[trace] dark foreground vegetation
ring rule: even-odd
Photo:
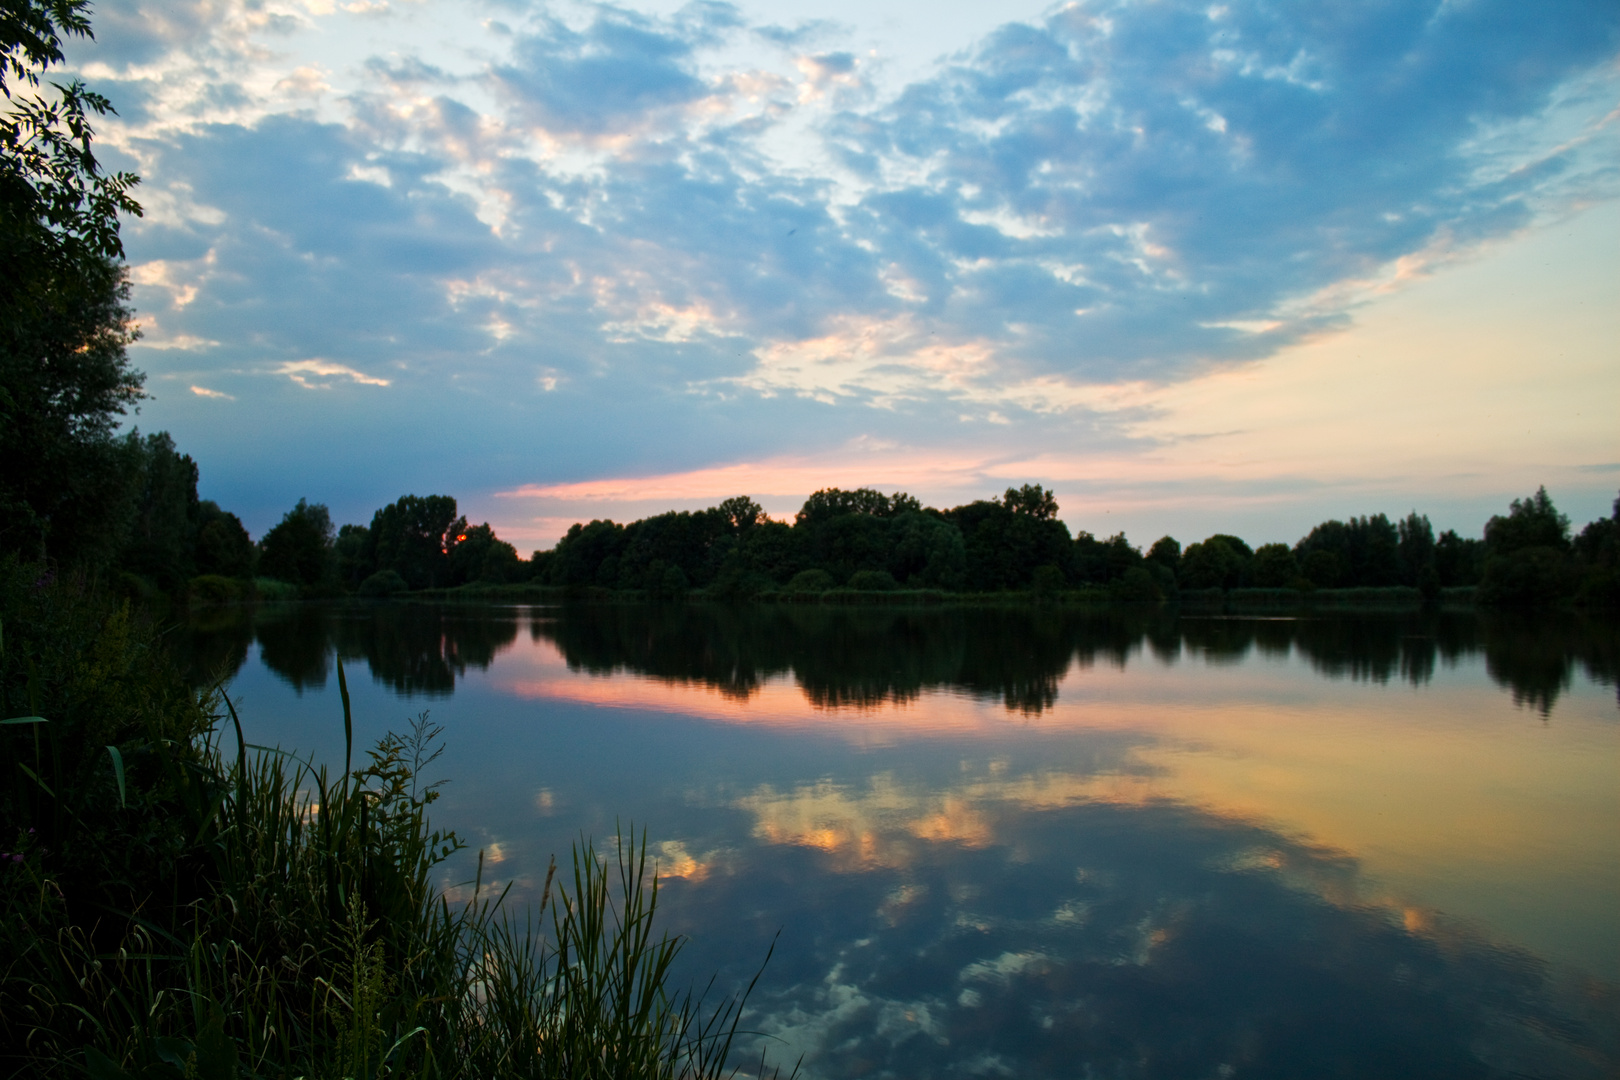
[[[9,1076],[175,1077],[703,1077],[723,1075],[741,1003],[728,1001],[711,1010],[668,985],[679,942],[653,934],[657,887],[642,844],[620,842],[615,866],[579,849],[560,889],[547,882],[549,925],[509,911],[476,880],[467,905],[449,904],[435,868],[461,846],[455,835],[433,829],[426,814],[437,793],[422,773],[435,759],[437,731],[422,719],[334,773],[278,750],[244,744],[229,700],[195,692],[127,602],[110,607],[80,580],[49,580],[11,558],[0,566],[0,693],[4,710],[0,823],[0,1072]],[[352,725],[343,689],[345,731]]]

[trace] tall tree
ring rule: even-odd
[[[417,496],[406,495],[375,513],[365,540],[364,556],[374,571],[394,570],[413,589],[451,585],[448,551],[467,530],[466,518],[458,517],[456,499],[446,495]]]
[[[160,432],[143,438],[135,431],[126,440],[127,451],[136,465],[133,484],[134,509],[128,540],[118,562],[122,567],[147,578],[166,591],[177,591],[196,573],[195,556],[201,506],[197,495],[198,467],[189,455],[180,454],[168,432]]]
[[[94,155],[89,117],[112,111],[108,102],[76,80],[40,92],[42,73],[63,60],[63,37],[89,37],[88,0],[3,0],[0,4],[0,91],[8,100],[0,116],[0,461],[0,549],[77,563],[104,564],[117,554],[131,509],[130,461],[112,435],[120,417],[142,396],[143,375],[129,366],[125,348],[134,338],[118,230],[120,213],[141,213],[128,191],[139,181],[129,173],[104,173]]]
[[[281,522],[266,533],[261,542],[260,571],[266,576],[308,588],[320,585],[334,574],[333,555],[334,532],[328,508],[322,504],[311,504],[301,498],[297,505],[284,516]]]

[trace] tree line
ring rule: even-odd
[[[1252,545],[1224,532],[1184,546],[1168,535],[1142,549],[1120,532],[1102,539],[1061,522],[1054,493],[1036,484],[946,510],[927,507],[910,494],[828,488],[812,493],[791,522],[772,520],[755,500],[740,495],[703,510],[668,512],[622,524],[607,519],[575,524],[553,547],[524,559],[486,523],[471,527],[451,496],[405,496],[375,512],[369,525],[350,524],[334,530],[327,507],[302,500],[257,544],[240,548],[264,579],[298,588],[303,595],[389,595],[413,590],[520,584],[639,593],[669,599],[695,592],[731,600],[768,594],[926,590],[950,593],[1025,592],[1045,596],[1075,591],[1119,601],[1160,601],[1217,590],[1254,589],[1320,590],[1408,587],[1432,601],[1445,589],[1476,586],[1483,602],[1507,607],[1571,602],[1602,608],[1620,603],[1620,497],[1613,513],[1574,532],[1543,488],[1487,521],[1481,538],[1464,538],[1451,529],[1437,534],[1426,516],[1414,512],[1399,520],[1376,514],[1322,522],[1294,544]]]

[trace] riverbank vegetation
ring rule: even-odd
[[[405,497],[375,513],[371,523],[333,530],[325,507],[300,502],[260,543],[260,589],[288,595],[542,595],[559,592],[576,596],[840,602],[919,602],[1028,598],[1264,607],[1405,607],[1448,602],[1507,607],[1543,607],[1571,603],[1599,609],[1620,606],[1620,509],[1574,534],[1543,488],[1489,520],[1480,539],[1435,532],[1426,516],[1414,513],[1394,522],[1383,513],[1321,523],[1295,544],[1250,545],[1239,537],[1221,533],[1186,546],[1166,535],[1142,550],[1120,533],[1101,539],[1061,522],[1054,493],[1033,484],[991,498],[944,510],[927,507],[906,493],[827,489],[812,494],[791,523],[773,520],[750,497],[734,497],[704,511],[672,511],[623,525],[605,519],[574,525],[554,547],[524,560],[487,525],[470,526],[449,496]]]
[[[0,1069],[11,1076],[120,1078],[339,1077],[707,1077],[724,1075],[742,1001],[709,1006],[669,985],[679,942],[653,932],[658,886],[643,842],[622,841],[605,861],[588,846],[576,851],[565,882],[547,881],[541,923],[502,907],[503,894],[471,881],[471,903],[450,905],[440,864],[462,844],[429,822],[437,731],[423,718],[354,761],[352,742],[341,773],[244,740],[231,703],[218,693],[198,695],[165,653],[153,627],[126,603],[109,604],[83,579],[44,579],[12,557],[0,565],[0,736],[0,839]],[[352,732],[347,689],[341,721]]]

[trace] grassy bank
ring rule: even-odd
[[[1471,610],[1477,606],[1477,587],[1445,588],[1427,599],[1419,589],[1401,586],[1334,589],[1252,588],[1185,590],[1167,598],[1134,596],[1106,587],[1038,591],[955,592],[933,589],[862,590],[840,587],[815,592],[770,589],[744,596],[724,591],[694,589],[674,597],[641,590],[616,590],[598,586],[574,587],[510,584],[506,585],[471,585],[450,589],[432,589],[396,594],[393,598],[442,601],[473,600],[503,602],[559,603],[573,601],[608,603],[640,603],[667,601],[780,604],[883,605],[917,606],[944,605],[1012,606],[1046,604],[1098,606],[1116,604],[1168,606],[1201,612],[1417,611],[1428,605],[1447,610]]]
[[[470,904],[452,907],[439,889],[440,864],[462,844],[428,820],[436,788],[423,777],[437,755],[437,730],[420,721],[355,758],[351,736],[341,772],[246,742],[227,699],[192,693],[159,648],[155,629],[127,605],[110,606],[85,582],[59,581],[14,561],[0,565],[0,689],[5,696],[0,811],[0,1069],[8,1076],[125,1078],[328,1077],[705,1077],[723,1075],[741,1002],[710,1007],[668,985],[678,944],[653,929],[658,892],[641,842],[621,842],[604,861],[589,847],[577,851],[561,881],[548,880],[542,912],[511,912],[477,880]],[[347,690],[339,670],[345,731],[353,732]]]

